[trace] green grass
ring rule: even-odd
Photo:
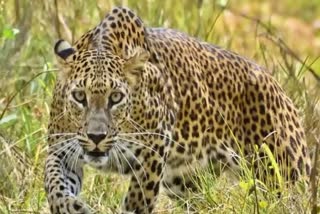
[[[56,8],[54,1],[0,1],[0,146],[0,213],[48,213],[48,208],[43,187],[43,172],[46,153],[46,132],[52,94],[57,68],[53,52],[53,43],[61,37],[73,41],[98,23],[104,15],[112,6],[122,4],[120,0],[77,1],[59,0]],[[128,0],[123,3],[135,10],[148,26],[162,26],[175,28],[207,41],[232,50],[253,59],[269,69],[294,101],[300,112],[306,128],[308,142],[311,152],[315,153],[315,146],[320,137],[320,114],[319,93],[320,83],[311,73],[309,68],[320,74],[320,32],[314,25],[320,10],[320,4],[317,0],[311,1],[298,0],[294,3],[289,0],[279,2],[274,0],[266,1],[253,0],[231,1],[222,0],[176,1],[144,0],[138,1]],[[284,187],[280,198],[276,197],[276,193],[263,189],[261,185],[254,188],[257,181],[248,168],[238,179],[229,179],[230,175],[217,176],[206,171],[200,172],[199,193],[192,193],[187,200],[174,202],[162,195],[157,209],[161,213],[184,213],[182,206],[193,207],[203,213],[310,213],[312,208],[310,203],[311,191],[303,184],[290,188]],[[81,196],[98,213],[112,213],[117,210],[127,187],[126,178],[111,174],[103,174],[91,169],[86,169],[85,183]],[[301,61],[299,62],[294,55],[279,42],[280,37]],[[61,21],[57,23],[57,13]]]

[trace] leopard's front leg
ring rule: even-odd
[[[51,147],[46,161],[45,170],[45,187],[50,208],[51,214],[89,214],[91,213],[89,209],[82,201],[77,198],[77,196],[81,189],[82,177],[83,172],[82,169],[82,163],[78,161],[77,162],[71,161],[69,157],[66,157],[65,153],[61,153],[57,154]],[[71,165],[67,163],[72,163]]]
[[[164,155],[154,150],[143,151],[140,155],[142,156],[140,163],[136,162],[132,168],[133,171],[130,185],[122,207],[122,213],[134,213],[138,214],[145,213],[152,213],[159,194],[160,185],[163,173],[164,161],[165,163]]]

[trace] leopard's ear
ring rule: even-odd
[[[65,60],[70,56],[75,53],[75,49],[66,41],[61,39],[62,40],[58,40],[55,45],[54,50],[55,53],[60,59]]]
[[[148,61],[150,57],[150,56],[149,52],[142,48],[137,48],[133,54],[129,58],[125,60],[124,67],[124,73],[129,85],[134,86],[138,84],[140,78],[141,78],[143,70],[145,69],[145,66]]]
[[[75,50],[67,41],[63,40],[58,40],[60,41],[57,41],[54,47],[54,51],[57,57],[60,69],[63,72],[58,72],[58,79],[61,81],[65,81],[70,73],[71,71],[70,62],[71,61],[67,59],[76,52]]]

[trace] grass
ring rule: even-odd
[[[46,152],[46,130],[53,87],[57,70],[56,62],[52,51],[54,42],[61,37],[72,41],[97,24],[107,11],[114,5],[124,4],[135,10],[148,26],[162,26],[175,28],[207,41],[235,51],[256,61],[269,69],[294,101],[300,112],[306,128],[308,143],[313,154],[316,150],[316,145],[320,137],[320,121],[319,90],[320,82],[314,75],[320,75],[320,29],[316,27],[316,14],[320,14],[320,4],[317,0],[309,1],[298,0],[294,4],[289,0],[284,0],[280,5],[276,0],[265,1],[251,0],[235,1],[218,0],[174,1],[141,0],[111,1],[100,0],[96,1],[69,1],[65,0],[53,1],[8,1],[0,0],[0,72],[1,76],[0,97],[0,213],[49,213],[43,186],[43,171]],[[206,171],[199,172],[200,181],[197,186],[201,193],[192,193],[186,201],[174,202],[162,195],[157,210],[161,213],[184,213],[182,206],[193,207],[201,213],[310,213],[315,203],[311,203],[311,191],[303,183],[292,188],[284,187],[280,198],[276,197],[276,193],[267,190],[260,185],[255,185],[257,181],[248,168],[239,180],[229,179],[229,175],[223,174],[219,177],[213,173]],[[111,174],[104,174],[88,168],[86,172],[84,187],[81,196],[98,213],[113,213],[118,208],[127,187],[126,178]],[[313,189],[320,185],[317,180]],[[319,209],[319,205],[314,210]]]

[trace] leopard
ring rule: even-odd
[[[54,50],[59,68],[53,93],[48,128],[48,151],[45,166],[45,179],[44,184],[51,213],[58,214],[86,214],[94,212],[79,196],[83,182],[85,164],[102,171],[128,175],[130,182],[127,191],[119,208],[121,213],[153,213],[161,190],[173,198],[186,196],[190,189],[194,189],[193,179],[197,177],[196,170],[209,168],[213,165],[223,164],[225,170],[233,169],[241,171],[243,161],[253,168],[252,157],[265,158],[265,147],[271,153],[279,166],[279,170],[285,181],[291,183],[302,179],[310,174],[310,159],[301,117],[293,102],[268,70],[252,60],[174,29],[158,27],[147,27],[136,13],[127,7],[114,7],[106,15],[99,24],[87,32],[71,45],[68,41],[61,39],[56,42]],[[274,173],[271,167],[265,167],[259,170],[261,177]]]

